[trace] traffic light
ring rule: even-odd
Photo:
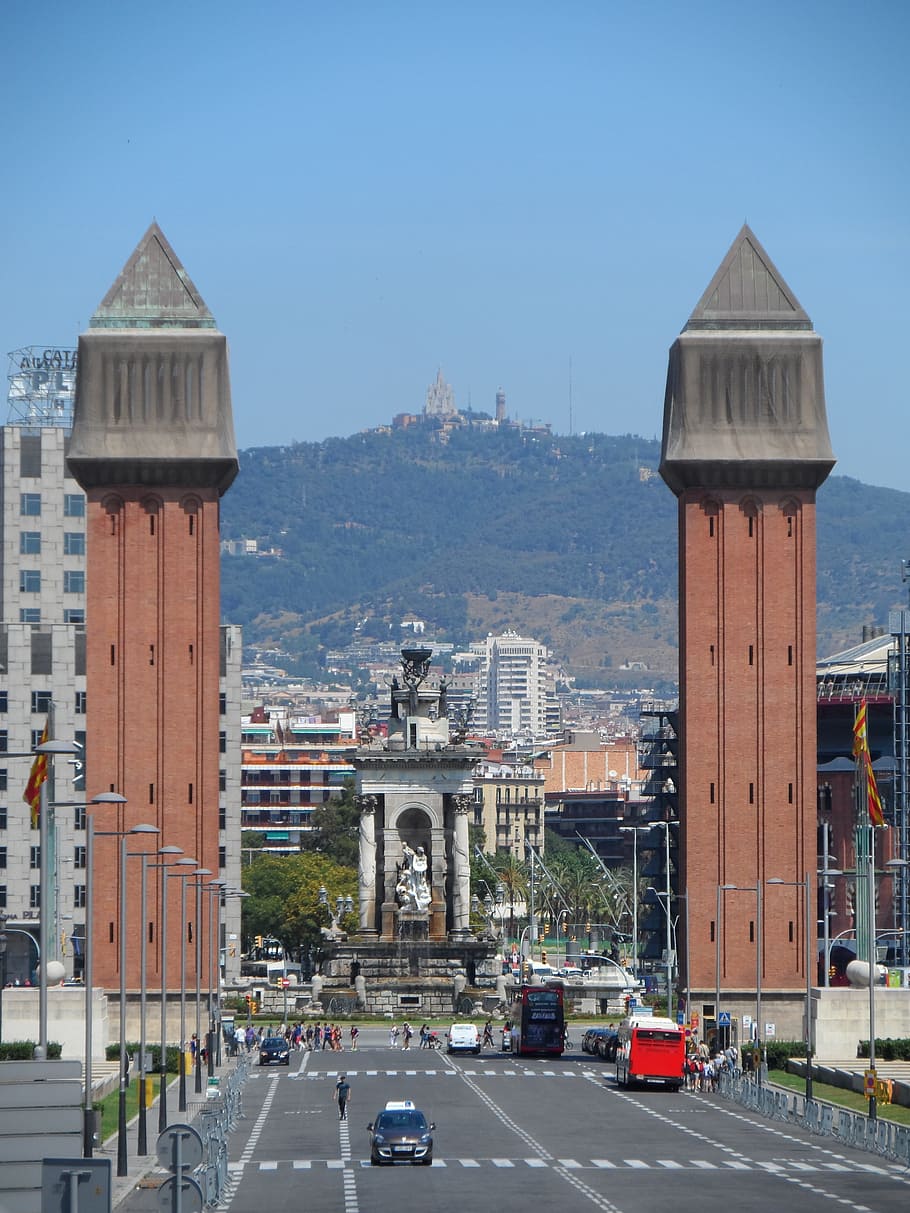
[[[541,950],[541,962],[546,965],[547,962],[547,951],[544,947]]]
[[[258,934],[255,938],[255,943],[258,948],[261,948],[263,944],[263,936]]]

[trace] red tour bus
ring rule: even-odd
[[[562,1055],[564,1048],[564,988],[561,982],[544,985],[522,985],[517,992],[511,1006],[512,1035],[511,1040],[512,1051],[520,1055]]]
[[[632,1017],[623,1021],[619,1026],[616,1056],[616,1081],[621,1086],[661,1084],[678,1091],[683,1081],[686,1044],[685,1030],[670,1019],[646,1016]]]

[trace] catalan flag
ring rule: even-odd
[[[866,700],[862,700],[856,713],[853,730],[853,757],[858,760],[868,755],[867,708]]]
[[[43,754],[37,754],[34,760],[23,798],[29,804],[31,812],[31,827],[34,829],[39,827],[41,786],[46,780],[48,776],[47,756]],[[46,721],[40,740],[41,745],[49,740],[49,722]]]
[[[872,825],[878,827],[884,827],[886,823],[884,819],[882,803],[877,789],[877,785],[870,757],[867,750],[866,759],[866,776],[868,811]]]

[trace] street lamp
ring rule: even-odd
[[[213,992],[216,984],[213,960],[215,955],[215,932],[216,926],[214,910],[217,899],[219,912],[217,918],[217,926],[220,946],[220,915],[221,899],[227,884],[224,880],[211,881],[207,887],[209,895],[209,965],[208,973],[209,987],[209,1029],[207,1035],[207,1068],[208,1078],[214,1075],[216,1039],[216,1029],[215,1006],[213,999]],[[220,1032],[218,1038],[220,1042]]]
[[[757,900],[756,927],[756,1022],[755,1026],[758,1037],[759,1049],[759,1067],[757,1073],[757,1083],[761,1086],[762,1076],[762,1068],[765,1063],[764,1033],[762,1019],[762,925],[763,913],[762,882],[758,880],[756,886],[740,886],[733,884],[725,884],[720,887],[725,891],[742,891],[755,892]]]
[[[53,778],[53,760],[56,755],[72,755],[80,752],[80,747],[73,742],[52,739],[35,745],[32,754],[44,756],[47,764],[46,775],[40,784],[39,801],[40,908],[39,935],[39,1041],[34,1052],[35,1060],[47,1060],[48,1030],[48,966],[50,953],[49,938],[51,892],[49,842],[50,835],[48,783]]]
[[[180,1028],[178,1082],[178,1110],[184,1113],[187,1109],[186,1090],[185,1035],[186,1031],[186,945],[187,941],[186,906],[186,894],[187,878],[198,872],[179,873],[181,885],[181,936],[180,959]]]
[[[678,823],[666,821],[656,821],[654,825],[664,830],[665,838],[665,880],[666,912],[667,924],[666,928],[667,974],[667,1009],[668,1017],[675,1020],[675,1016],[672,1007],[672,973],[673,961],[671,937],[671,915],[670,906],[672,894],[671,885],[670,850],[670,825]]]
[[[126,883],[127,839],[130,835],[159,833],[158,827],[148,824],[140,824],[125,830],[105,831],[95,831],[94,837],[107,836],[119,839],[119,855],[118,874],[120,885],[119,912],[119,958],[120,978],[119,1001],[119,1067],[117,1177],[128,1174],[126,1133],[127,1129],[126,1108],[127,1067],[126,1016],[126,966],[127,908]],[[109,799],[119,794],[109,794],[107,803],[126,804],[126,798]]]
[[[147,911],[147,873],[149,868],[165,868],[171,860],[166,858],[159,864],[148,864],[151,853],[144,852],[129,853],[128,857],[139,857],[141,862],[140,920],[141,926],[140,953],[140,1049],[137,1153],[143,1156],[148,1154],[147,1137],[146,1065],[146,1009],[147,987],[147,940],[148,934]],[[157,855],[171,857],[183,854],[182,848],[175,846],[166,846],[158,849]]]
[[[633,973],[637,980],[639,969],[638,894],[638,833],[650,833],[652,826],[619,826],[619,833],[633,833],[633,894],[632,901],[633,923]]]
[[[2,1044],[2,1005],[3,989],[5,985],[6,977],[6,963],[7,941],[6,927],[8,916],[3,908],[0,908],[0,1044]]]
[[[190,875],[189,871],[180,872],[168,871],[168,865],[162,865],[161,942],[161,963],[160,1054],[159,1059],[160,1073],[159,1096],[159,1134],[164,1132],[168,1125],[167,1098],[167,928],[168,878],[179,877],[184,885],[186,878]],[[190,857],[183,857],[174,861],[173,867],[193,868],[197,867],[197,859]],[[183,1021],[181,1013],[181,1039],[179,1047],[178,1073],[183,1073]],[[181,944],[181,971],[183,975],[183,944]],[[181,983],[181,1012],[184,982],[182,978]],[[184,1107],[180,1110],[185,1110],[185,1090],[184,1093]]]
[[[806,1071],[805,1098],[807,1103],[813,1099],[812,1071],[813,1049],[811,991],[812,986],[811,973],[812,955],[811,922],[811,882],[807,873],[804,880],[786,881],[780,878],[770,878],[765,882],[770,885],[797,887],[804,889],[805,949],[806,982],[805,1003],[805,1034],[807,1057]]]
[[[195,892],[195,1029],[196,1047],[194,1057],[194,1091],[197,1095],[202,1093],[201,1054],[201,1013],[200,1004],[201,998],[200,973],[202,961],[202,935],[200,926],[201,916],[201,894],[205,883],[197,880],[192,882]],[[205,868],[198,868],[194,871],[193,876],[212,876],[212,870]]]

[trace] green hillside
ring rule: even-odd
[[[616,681],[629,662],[643,662],[658,676],[675,677],[677,564],[675,499],[656,474],[659,443],[630,436],[547,436],[511,431],[459,430],[443,442],[437,430],[422,428],[242,452],[240,475],[223,502],[222,529],[224,539],[256,538],[260,551],[277,549],[281,556],[227,557],[222,562],[223,618],[244,625],[246,644],[275,645],[293,653],[301,670],[316,669],[321,651],[348,643],[358,622],[361,634],[396,638],[401,617],[410,612],[427,621],[428,630],[458,644],[510,626],[548,643],[582,685]],[[904,602],[899,564],[910,521],[910,495],[833,476],[819,493],[819,652],[831,652],[856,640],[863,622],[887,623],[887,610]]]

